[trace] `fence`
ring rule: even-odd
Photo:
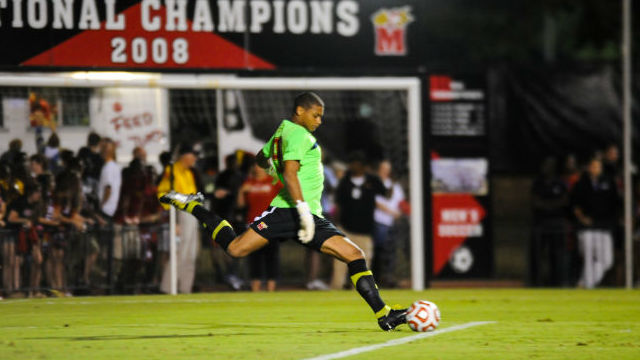
[[[169,224],[116,225],[90,228],[81,232],[72,228],[58,229],[16,230],[0,229],[2,280],[1,291],[8,296],[20,296],[26,293],[35,297],[46,291],[54,295],[62,295],[66,293],[85,294],[141,293],[157,291],[160,271],[164,263],[162,254],[168,251]]]

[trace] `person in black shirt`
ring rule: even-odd
[[[568,255],[566,243],[567,231],[567,212],[569,204],[569,191],[566,184],[557,174],[557,164],[554,158],[550,157],[545,159],[541,166],[541,174],[534,182],[532,186],[532,202],[534,222],[533,227],[533,235],[530,254],[530,275],[532,285],[566,285],[568,281]],[[549,260],[549,279],[543,280],[542,272],[542,265]]]
[[[33,259],[32,278],[32,282],[31,286],[35,287],[39,286],[42,260],[38,238],[35,232],[34,226],[40,216],[39,212],[40,208],[41,192],[40,186],[34,182],[27,182],[25,185],[25,194],[20,196],[8,205],[6,219],[7,228],[14,230],[18,237],[13,265],[13,283],[11,289],[18,291],[21,287],[21,275],[20,271],[24,256],[31,253]]]
[[[611,178],[602,174],[602,163],[600,159],[594,158],[589,162],[587,170],[576,184],[573,190],[572,197],[573,212],[580,228],[577,234],[581,251],[584,258],[584,265],[582,275],[578,285],[587,288],[592,288],[598,285],[606,272],[613,265],[613,250],[612,229],[616,224],[619,218],[620,199],[618,195],[617,188]]]
[[[384,195],[386,191],[385,186],[377,176],[366,173],[364,152],[358,151],[349,155],[349,171],[340,181],[336,190],[335,199],[338,211],[337,217],[341,226],[348,239],[352,241],[363,250],[365,257],[369,262],[373,257],[373,248],[372,235],[374,224],[374,211],[376,207],[376,195]],[[346,282],[347,266],[342,262],[334,260],[331,289],[342,289]]]
[[[91,197],[97,199],[97,187],[100,176],[100,174],[104,161],[100,153],[100,145],[101,137],[92,131],[88,136],[87,141],[87,145],[79,149],[77,156],[83,163],[82,181],[83,183],[83,191]]]
[[[212,206],[212,210],[221,217],[225,219],[230,219],[233,227],[238,231],[242,231],[245,225],[242,217],[237,218],[236,206],[236,202],[239,190],[243,182],[243,176],[237,160],[237,153],[233,153],[225,156],[225,169],[218,174],[215,179]],[[237,275],[239,266],[239,260],[230,258],[226,255],[216,243],[211,250],[211,257],[219,277],[234,290],[241,290],[244,285],[244,281]]]

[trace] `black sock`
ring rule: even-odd
[[[198,219],[204,228],[208,235],[226,251],[229,245],[236,237],[236,235],[231,225],[219,216],[200,205],[196,205],[191,208],[189,212]]]
[[[349,275],[356,289],[361,296],[368,304],[376,315],[377,319],[387,314],[388,310],[386,305],[379,295],[379,292],[374,280],[372,272],[368,269],[364,259],[359,259],[348,263]]]

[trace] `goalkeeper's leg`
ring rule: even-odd
[[[336,235],[326,240],[322,245],[320,250],[324,253],[331,255],[347,264],[350,277],[357,291],[370,307],[378,320],[379,326],[384,330],[392,330],[397,326],[406,322],[405,317],[406,309],[393,309],[383,301],[380,295],[372,273],[367,267],[362,250],[347,238],[342,236]]]
[[[187,195],[172,191],[161,196],[159,201],[173,206],[182,211],[188,212],[198,219],[204,230],[215,243],[219,244],[231,257],[243,257],[258,249],[268,244],[268,240],[257,234],[253,229],[249,229],[242,234],[237,236],[230,223],[214,213],[214,212],[207,210],[202,204],[204,197],[200,194]]]

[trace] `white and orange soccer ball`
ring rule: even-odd
[[[440,321],[440,312],[436,304],[432,302],[424,300],[420,300],[413,303],[408,310],[406,316],[407,323],[412,330],[419,332],[433,331],[437,327]]]

